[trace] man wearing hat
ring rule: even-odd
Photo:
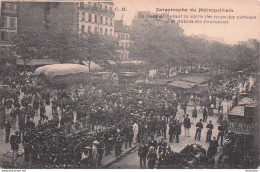
[[[140,166],[142,169],[143,165],[143,163],[145,167],[146,165],[146,157],[148,152],[148,148],[145,144],[145,140],[143,138],[142,143],[139,147],[138,154],[138,155],[140,158]]]
[[[183,122],[185,130],[185,138],[188,134],[188,137],[190,137],[190,132],[191,124],[190,119],[188,114],[187,114],[185,119],[184,117],[184,122]]]
[[[209,122],[209,125],[208,123],[206,127],[207,129],[206,138],[206,142],[212,141],[211,140],[213,126],[212,121],[211,119]]]
[[[203,128],[202,119],[200,119],[200,120],[196,125],[196,130],[195,137],[195,141],[197,138],[200,142],[201,135],[201,132]]]

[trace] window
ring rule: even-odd
[[[95,1],[94,6],[97,7],[97,3]]]
[[[98,31],[97,27],[94,28],[94,33],[97,33]]]
[[[108,6],[105,6],[105,10],[106,12],[108,8],[106,7]]]
[[[105,29],[105,35],[108,35],[108,29]]]
[[[108,25],[108,17],[106,17],[106,19],[105,24]]]
[[[3,24],[2,22],[3,26],[4,27],[8,27],[8,18],[9,17],[5,16],[3,18]]]
[[[1,46],[1,54],[3,55],[7,55],[8,51],[8,47],[5,46]]]
[[[102,4],[100,4],[100,8],[102,11]]]
[[[15,32],[10,32],[9,35],[9,39],[12,40],[16,34]]]
[[[4,41],[8,41],[8,32],[4,31],[1,31],[1,40]]]
[[[14,17],[10,17],[10,28],[15,29],[16,29],[16,18]]]
[[[92,16],[90,12],[89,14],[88,18],[88,22],[89,22],[93,21],[91,20]]]
[[[88,6],[91,6],[91,2],[88,2]]]
[[[88,26],[88,33],[91,33],[91,26]]]
[[[100,28],[100,34],[104,35],[103,34],[103,28]]]
[[[108,8],[111,10],[109,11],[112,11],[112,7]]]
[[[110,25],[112,26],[113,25],[113,21],[111,17],[110,19]]]
[[[80,7],[83,8],[84,6],[84,2],[80,2]]]
[[[128,38],[128,34],[126,34],[126,40],[130,39]]]
[[[84,21],[85,21],[85,12],[82,12],[82,16],[81,20]]]
[[[129,42],[124,43],[126,44],[126,48],[129,48],[128,43]]]
[[[97,20],[97,15],[95,15],[95,23],[99,22]]]
[[[109,35],[112,36],[112,29],[109,30]]]
[[[81,27],[81,33],[85,33],[85,26],[83,24]]]
[[[123,34],[121,34],[121,39],[125,39],[125,35]]]
[[[101,16],[100,19],[100,24],[103,24],[103,16]]]

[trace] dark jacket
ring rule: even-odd
[[[197,126],[200,130],[203,129],[203,124],[200,122],[199,121],[196,125],[196,128]]]
[[[155,140],[149,140],[148,144],[148,148],[150,148],[152,146],[155,148],[153,149],[157,149],[157,141]]]
[[[138,154],[140,157],[146,157],[146,156],[148,152],[148,147],[145,145],[143,145],[139,147]]]
[[[187,128],[191,128],[191,123],[189,118],[185,118],[183,124],[184,122],[184,127]]]

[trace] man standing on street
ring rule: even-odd
[[[146,165],[146,157],[148,152],[148,148],[145,144],[145,140],[142,140],[142,144],[143,145],[139,146],[138,155],[140,158],[140,166],[142,169],[143,165],[143,163],[145,167]]]
[[[188,134],[188,137],[190,137],[190,132],[191,124],[190,119],[188,114],[187,113],[185,120],[184,118],[184,122],[182,123],[184,123],[185,133],[185,138]]]
[[[196,122],[197,114],[197,110],[195,105],[194,108],[192,111],[192,115],[193,121],[191,122],[195,123]]]
[[[179,136],[181,133],[181,125],[179,121],[180,120],[177,120],[174,131],[174,135],[176,139],[176,143],[179,143]]]
[[[199,121],[196,125],[195,141],[197,138],[200,142],[201,135],[201,132],[203,128],[202,119],[200,119],[200,123]]]
[[[206,122],[207,120],[207,116],[208,116],[206,107],[203,106],[203,122]]]
[[[211,121],[210,119],[209,124],[207,124],[206,129],[207,127],[206,141],[207,142],[211,141],[212,132],[213,128],[212,119]]]

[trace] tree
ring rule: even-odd
[[[47,39],[41,34],[37,32],[35,32],[27,28],[28,29],[25,29],[20,33],[15,36],[12,40],[11,47],[10,51],[13,56],[19,56],[17,57],[23,59],[24,69],[24,74],[25,76],[26,66],[33,58],[42,58],[43,56],[45,46],[46,48],[47,43]]]
[[[139,18],[137,17],[133,20],[132,25],[131,37],[134,42],[130,49],[130,56],[134,57],[141,60],[145,62],[146,70],[146,75],[148,74],[150,67],[158,70],[170,62],[174,62],[175,57],[173,55],[176,50],[177,42],[176,40],[183,36],[183,31],[180,27],[175,24],[167,23],[167,21],[162,20],[154,18],[149,19],[145,18]]]
[[[96,60],[103,60],[114,59],[116,52],[116,42],[113,37],[105,36],[102,35],[89,33],[89,34],[80,35],[81,40],[80,42],[84,44],[81,44],[81,48],[86,49],[87,54],[82,54],[82,59],[84,59],[88,61],[89,70],[91,70],[91,66],[90,65],[91,61]]]

